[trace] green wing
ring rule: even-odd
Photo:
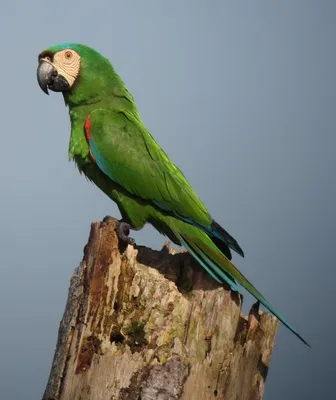
[[[143,125],[140,119],[130,112],[120,112],[101,109],[97,109],[90,114],[91,128],[89,138],[89,146],[98,166],[110,179],[124,187],[127,191],[148,201],[170,214],[174,215],[193,224],[199,225],[205,228],[211,225],[212,219],[205,206],[198,197],[182,173],[170,160]]]

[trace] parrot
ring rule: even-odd
[[[232,250],[244,258],[244,253],[237,241],[218,223],[212,218],[207,208],[199,198],[182,172],[169,158],[143,124],[133,97],[117,73],[108,59],[92,48],[82,44],[68,42],[54,45],[42,51],[38,56],[37,81],[43,92],[49,95],[49,90],[62,93],[65,103],[69,110],[71,129],[68,153],[69,159],[74,161],[80,172],[117,204],[122,218],[116,224],[116,231],[119,238],[129,244],[134,244],[134,240],[129,236],[131,230],[140,230],[147,223],[151,224],[157,231],[166,236],[176,245],[183,246],[200,265],[220,284],[228,284],[233,291],[241,293],[241,287],[249,292],[305,344],[310,347],[306,341],[271,305],[265,298],[232,263]]]

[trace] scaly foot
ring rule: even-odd
[[[114,218],[110,216],[106,216],[103,220],[105,222],[112,220],[115,222],[115,230],[119,238],[120,239],[126,243],[131,245],[135,245],[135,241],[133,237],[129,237],[130,230],[138,230],[129,224],[121,220],[117,220]]]

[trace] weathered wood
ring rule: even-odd
[[[48,383],[43,400],[108,400],[121,399],[162,400],[175,399],[192,400],[197,399],[254,400],[262,398],[278,321],[268,314],[259,312],[257,307],[252,308],[248,319],[241,314],[241,297],[228,289],[220,286],[186,253],[179,253],[165,245],[161,252],[142,247],[128,247],[120,251],[113,221],[93,223],[88,243],[85,248],[83,260],[72,276],[67,304],[60,326],[56,350]]]

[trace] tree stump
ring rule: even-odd
[[[111,400],[118,399],[165,400],[172,399],[195,400],[219,399],[224,400],[254,400],[262,398],[278,321],[269,314],[258,311],[258,305],[253,306],[248,317],[241,314],[241,296],[218,284],[186,252],[178,252],[166,245],[159,252],[140,246],[124,246],[118,242],[114,222],[93,222],[88,243],[85,248],[83,260],[72,276],[66,308],[59,329],[57,345],[47,386],[42,400]]]

